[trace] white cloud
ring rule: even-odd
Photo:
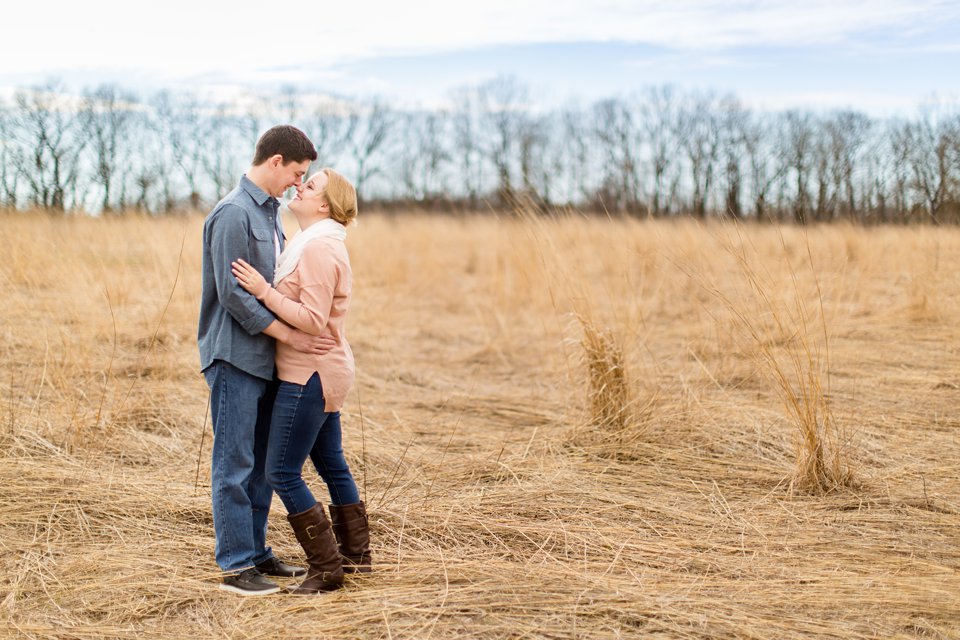
[[[279,67],[317,71],[347,60],[401,53],[438,52],[500,44],[584,41],[629,41],[695,51],[754,45],[808,45],[838,43],[874,28],[921,32],[960,13],[952,4],[928,0],[791,0],[745,1],[692,0],[672,2],[645,0],[603,0],[592,3],[568,0],[489,0],[473,3],[430,0],[414,3],[362,1],[301,5],[309,10],[291,11],[287,5],[217,0],[174,0],[150,6],[146,14],[142,3],[111,0],[56,1],[45,3],[41,17],[33,4],[19,2],[3,9],[7,27],[0,42],[0,73],[35,73],[90,68],[147,70],[172,79],[213,72],[237,74]],[[926,47],[955,47],[955,43],[925,43]]]

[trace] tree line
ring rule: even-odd
[[[0,99],[0,208],[109,213],[137,210],[157,214],[206,209],[232,188],[249,163],[256,139],[268,127],[280,122],[296,124],[313,139],[319,155],[317,166],[332,165],[352,177],[365,204],[461,211],[510,206],[519,202],[545,210],[566,208],[643,217],[720,216],[759,220],[957,223],[960,218],[960,113],[954,103],[932,102],[920,106],[911,117],[876,118],[855,110],[820,112],[800,108],[774,112],[749,109],[735,96],[663,86],[649,87],[625,96],[543,110],[531,106],[530,88],[511,76],[452,90],[444,107],[429,109],[396,108],[379,99],[354,100],[286,88],[277,94],[216,100],[193,93],[162,91],[143,97],[114,84],[72,93],[56,82],[18,90],[8,99]]]

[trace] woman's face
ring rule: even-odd
[[[324,195],[324,191],[328,180],[327,175],[321,171],[314,174],[305,182],[297,187],[297,193],[287,206],[299,217],[304,216],[310,219],[317,216],[325,217],[329,216],[329,206]]]

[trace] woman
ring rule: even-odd
[[[257,297],[281,320],[312,335],[331,334],[338,346],[323,356],[305,354],[278,342],[276,362],[280,384],[273,411],[266,463],[267,479],[285,505],[292,528],[307,557],[309,568],[307,579],[292,593],[313,594],[340,587],[345,573],[371,571],[367,516],[341,447],[340,409],[354,378],[354,359],[343,330],[351,292],[352,272],[344,243],[346,227],[357,215],[356,189],[342,175],[325,167],[300,187],[289,206],[302,229],[280,256],[272,288],[257,271],[241,259],[231,264],[239,285]],[[302,469],[308,455],[329,489],[331,523],[303,480]]]

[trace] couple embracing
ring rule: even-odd
[[[332,169],[321,170],[304,179],[317,154],[312,142],[297,128],[283,124],[270,129],[258,140],[252,165],[235,189],[208,214],[203,229],[202,288],[198,338],[202,372],[210,389],[214,437],[212,457],[212,495],[216,561],[225,575],[220,588],[243,595],[268,595],[281,589],[270,577],[307,577],[292,592],[299,595],[315,594],[342,586],[345,573],[371,571],[368,516],[341,448],[340,410],[354,378],[354,358],[345,336],[345,320],[351,296],[352,271],[345,246],[346,228],[357,216],[357,195],[351,183]],[[267,519],[274,490],[288,511],[288,520],[306,556],[307,570],[281,562],[266,543]],[[303,480],[302,469],[308,457],[329,490],[330,520]],[[293,186],[297,195],[288,203],[302,231],[286,244],[277,199]]]

